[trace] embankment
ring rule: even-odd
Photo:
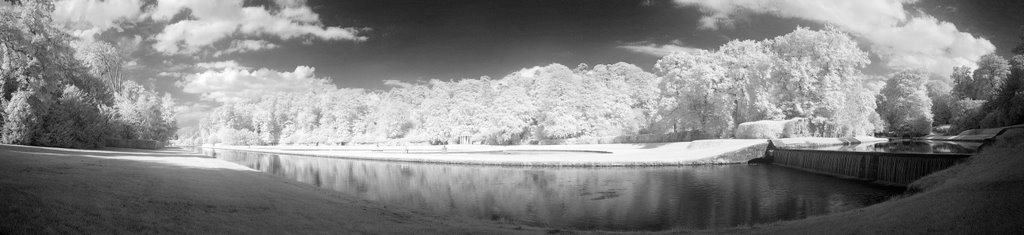
[[[79,150],[24,146],[0,145],[0,234],[286,234],[330,233],[335,234],[477,234],[544,233],[541,229],[437,215],[430,215],[365,200],[252,170],[229,162],[173,150],[156,151],[120,149],[116,151],[94,150]]]
[[[172,150],[156,151],[131,150],[103,151],[0,145],[0,221],[0,233],[239,233],[322,233],[453,234],[492,234],[557,232],[542,229],[426,214],[387,206],[257,172],[223,161]],[[697,232],[751,234],[1024,234],[1024,200],[1024,156],[1024,130],[1016,129],[1005,132],[966,163],[926,177],[914,183],[917,193],[853,211],[751,227]],[[732,144],[725,142],[687,143],[606,147],[610,149],[674,149],[697,152],[716,146]],[[689,231],[665,231],[661,233],[695,232]],[[603,233],[587,231],[567,231],[582,233]]]
[[[748,228],[736,228],[718,232],[768,234],[1024,234],[1024,182],[1024,130],[1019,128],[1008,130],[994,139],[977,154],[964,163],[919,179],[909,186],[917,192],[907,196],[856,210],[794,221],[782,222]]]

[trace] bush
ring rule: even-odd
[[[814,136],[810,119],[804,118],[794,118],[787,120],[765,120],[742,123],[738,125],[734,133],[734,137],[738,139],[763,139],[786,138],[805,137]]]
[[[734,132],[735,139],[775,139],[784,136],[787,120],[762,120],[760,121],[746,122],[738,125]]]
[[[32,144],[32,140],[35,135],[36,130],[41,120],[34,111],[32,105],[29,101],[32,93],[24,91],[20,91],[15,93],[7,103],[5,109],[4,123],[0,131],[0,143],[9,144],[16,144],[25,145]]]
[[[84,93],[75,86],[67,86],[59,98],[50,108],[49,114],[43,119],[42,132],[36,139],[36,144],[43,146],[74,148],[99,148],[104,146],[104,130],[108,128],[104,124],[105,120],[97,106],[88,101]]]

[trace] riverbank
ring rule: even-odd
[[[429,214],[388,206],[258,172],[227,162],[174,150],[153,151],[120,149],[100,150],[75,150],[52,148],[0,145],[0,218],[0,233],[298,233],[477,234],[542,233],[555,231],[543,228],[522,227],[494,222]],[[951,234],[978,233],[1015,234],[1024,233],[1024,201],[1024,160],[1019,153],[1024,151],[1024,130],[1013,130],[1003,135],[966,163],[920,180],[913,187],[921,189],[919,193],[856,210],[793,221],[785,221],[765,225],[698,232],[711,233],[760,234],[946,233]],[[575,233],[592,233],[583,231],[559,231]],[[661,233],[689,232],[674,230]]]
[[[701,140],[689,142],[635,144],[544,145],[522,145],[504,146],[482,145],[414,146],[228,146],[219,145],[206,147],[222,149],[297,155],[372,160],[433,163],[520,166],[654,166],[744,163],[755,158],[762,156],[767,146],[767,140],[733,139]]]
[[[324,233],[354,234],[358,233],[383,234],[452,234],[541,233],[545,230],[419,213],[364,200],[252,170],[235,164],[171,149],[158,151],[119,149],[97,150],[81,150],[5,145],[0,145],[0,216],[0,234],[74,233],[103,234],[173,233],[180,234]]]
[[[1020,157],[1024,149],[1024,128],[1008,130],[994,139],[990,145],[964,163],[922,178],[909,186],[917,193],[871,206],[846,212],[792,221],[787,221],[747,228],[736,228],[715,232],[765,234],[1024,234],[1024,200],[1024,158]]]

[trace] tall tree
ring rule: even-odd
[[[821,31],[816,31],[804,28],[798,28],[794,32],[772,39],[772,50],[778,56],[776,65],[772,71],[781,89],[776,89],[776,96],[784,108],[787,118],[796,117],[818,117],[833,118],[845,101],[844,88],[851,85],[861,85],[859,70],[867,65],[870,61],[867,56],[867,52],[860,50],[855,41],[848,35],[833,27],[829,27]]]
[[[887,129],[898,134],[907,134],[920,136],[930,134],[932,121],[931,107],[932,103],[926,93],[925,82],[925,76],[922,72],[905,70],[894,74],[888,79],[878,98],[878,112],[887,125]]]
[[[974,88],[975,83],[971,73],[970,67],[964,66],[957,66],[953,68],[953,73],[949,76],[954,85],[951,92],[952,95],[955,100],[966,99],[974,99],[977,97],[976,92],[977,88]]]
[[[999,88],[995,90],[995,94],[991,100],[985,103],[984,107],[987,113],[981,124],[984,127],[997,127],[1006,126],[1024,123],[1024,55],[1015,55],[1010,62],[1010,72]]]
[[[979,100],[992,100],[997,93],[997,89],[1002,86],[1003,83],[1009,75],[1009,64],[1005,59],[995,54],[988,54],[981,57],[978,63],[978,67],[973,74],[973,96],[968,98]]]
[[[670,117],[684,129],[701,131],[705,135],[709,137],[726,137],[731,133],[734,123],[732,116],[733,108],[735,104],[733,95],[734,83],[726,77],[727,68],[723,66],[722,59],[718,54],[702,50],[694,53],[677,53],[661,58],[655,66],[655,70],[662,74],[664,81],[663,88],[667,95],[673,97],[677,103],[671,113],[675,116]]]
[[[723,54],[728,71],[727,76],[737,83],[737,95],[738,100],[734,116],[737,123],[760,120],[775,120],[784,118],[783,113],[776,103],[776,99],[772,95],[773,89],[778,88],[777,83],[772,81],[771,76],[773,72],[773,61],[776,55],[765,45],[770,43],[747,40],[741,41],[733,40],[720,47],[719,52]]]
[[[106,122],[105,118],[97,115],[100,106],[110,102],[110,91],[75,57],[76,51],[71,46],[72,37],[56,26],[49,17],[55,6],[49,0],[19,2],[12,6],[0,8],[0,57],[4,58],[0,63],[0,105],[4,108],[2,121],[0,121],[0,140],[5,143],[27,144],[72,147],[96,147],[102,136],[92,136],[96,133],[105,133],[92,125]],[[89,130],[86,134],[61,128],[71,126]]]
[[[101,78],[103,84],[115,91],[120,91],[125,78],[123,67],[127,60],[126,54],[121,50],[108,43],[101,41],[83,40],[79,40],[73,43],[76,48],[75,57],[82,62],[88,68],[91,75],[95,77]]]
[[[951,117],[951,111],[949,105],[953,100],[952,89],[946,82],[938,81],[931,81],[926,84],[927,94],[932,101],[932,111],[934,122],[937,125],[949,124],[949,121]]]

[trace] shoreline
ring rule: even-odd
[[[82,150],[10,145],[0,145],[0,199],[6,203],[0,207],[0,233],[20,234],[51,233],[121,234],[126,233],[201,233],[232,234],[271,233],[323,233],[447,234],[544,233],[544,229],[421,212],[362,199],[249,169],[233,163],[171,149],[153,151],[125,149]]]
[[[706,140],[690,142],[647,144],[601,144],[579,145],[527,145],[505,146],[475,145],[448,145],[448,152],[444,153],[441,146],[410,146],[407,154],[404,147],[387,146],[376,150],[366,148],[371,146],[325,146],[321,147],[307,146],[300,148],[293,146],[203,146],[203,148],[278,154],[365,160],[441,164],[547,167],[618,167],[641,166],[683,166],[690,165],[746,163],[751,160],[763,156],[768,144],[767,140],[756,139],[724,140]],[[529,154],[507,154],[524,152]]]
[[[1024,203],[1016,199],[1024,195],[1024,161],[1014,154],[1024,150],[1024,131],[1017,131],[996,139],[994,144],[967,162],[924,178],[915,183],[918,191],[863,208],[797,220],[730,228],[702,230],[626,231],[598,231],[543,228],[419,212],[353,197],[259,172],[225,161],[171,149],[154,151],[123,149],[83,150],[7,145],[0,145],[0,198],[8,204],[0,209],[0,232],[7,233],[232,233],[271,232],[313,233],[329,231],[337,233],[458,234],[496,233],[500,234],[529,233],[687,233],[769,234],[788,233],[908,233],[927,231],[942,233],[1014,233],[1024,231]]]
[[[657,143],[606,144],[550,145],[451,145],[441,146],[431,145],[385,146],[360,145],[348,146],[298,146],[294,145],[260,146],[206,145],[200,147],[206,148],[276,154],[361,160],[467,165],[518,166],[545,167],[626,167],[706,165],[747,163],[762,156],[769,145],[805,147],[812,146],[816,147],[860,143],[884,142],[889,139],[863,136],[840,138],[808,137],[777,139],[711,139],[686,142]],[[536,152],[528,154],[506,154],[509,152]]]

